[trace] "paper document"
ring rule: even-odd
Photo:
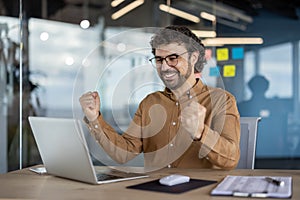
[[[272,176],[233,176],[229,175],[224,178],[224,180],[219,183],[216,188],[212,189],[211,195],[224,195],[233,196],[254,197],[261,197],[284,198],[288,198],[292,196],[292,177]]]

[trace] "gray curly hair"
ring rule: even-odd
[[[150,44],[152,49],[152,52],[155,56],[155,49],[161,45],[167,44],[175,42],[181,44],[183,43],[188,51],[189,52],[199,51],[199,57],[197,62],[194,67],[194,71],[197,72],[202,72],[205,62],[206,64],[205,53],[205,48],[203,44],[199,38],[189,29],[186,27],[181,26],[177,26],[171,25],[173,26],[168,26],[163,29],[162,29],[151,38]]]

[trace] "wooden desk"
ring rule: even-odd
[[[210,191],[217,185],[214,184],[179,194],[171,194],[138,190],[132,189],[127,189],[126,186],[134,185],[140,183],[151,181],[172,173],[177,173],[187,175],[193,178],[199,179],[214,180],[220,181],[227,175],[232,175],[283,176],[293,176],[293,195],[292,199],[299,200],[300,198],[300,170],[234,170],[230,171],[216,170],[180,169],[165,169],[151,173],[149,178],[140,179],[101,185],[92,185],[60,178],[48,175],[39,175],[28,170],[29,169],[24,169],[0,175],[0,199],[73,199],[87,199],[120,200],[149,200],[169,200],[180,200],[187,199],[191,200],[195,199],[200,200],[227,200],[232,199],[236,200],[240,199],[245,200],[245,198],[212,196],[210,196]]]

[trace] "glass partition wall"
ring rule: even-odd
[[[0,16],[1,45],[0,74],[0,174],[9,171],[42,163],[37,147],[28,122],[28,116],[39,116],[73,118],[83,118],[78,101],[81,94],[87,91],[96,90],[101,94],[102,105],[101,110],[106,120],[121,133],[126,128],[140,101],[150,92],[165,88],[147,60],[152,56],[149,41],[156,27],[162,27],[173,22],[171,15],[159,13],[158,9],[152,9],[149,14],[151,22],[142,27],[128,25],[128,21],[112,26],[108,25],[104,16],[90,16],[91,26],[87,28],[80,27],[78,23],[57,20],[57,16],[63,15],[64,10],[57,11],[55,21],[51,17],[37,18],[33,17],[25,18],[27,13],[22,13],[24,18]],[[262,123],[258,131],[257,158],[257,168],[283,168],[282,163],[289,162],[288,168],[299,168],[300,149],[299,106],[299,40],[296,41],[248,51],[245,45],[215,46],[207,46],[207,63],[203,72],[207,84],[228,90],[236,96],[242,116],[258,115],[262,117]],[[265,97],[272,100],[272,105],[276,103],[278,109],[282,108],[283,112],[273,111],[267,107],[260,107],[262,100],[253,105],[258,109],[257,113],[253,113],[254,109],[243,111],[241,102],[250,101],[254,94],[249,85],[250,80],[257,75],[262,75],[267,79],[269,88]],[[244,49],[244,58],[236,65],[242,67],[242,71],[237,71],[237,76],[224,78],[222,63],[217,61],[217,50],[224,47],[230,49]],[[272,120],[271,115],[283,122],[281,131],[276,130],[270,132],[268,121]],[[97,161],[98,150],[92,139],[87,136],[91,153]],[[209,30],[216,30],[216,25],[207,23],[203,26],[210,26]],[[276,165],[270,165],[268,160],[276,161]],[[152,6],[158,6],[158,1],[153,1]],[[178,23],[189,26],[185,20]],[[48,8],[53,2],[41,1],[48,3]],[[210,13],[217,13],[213,8]],[[277,151],[272,151],[275,145]]]
[[[19,59],[20,61],[20,23],[18,18],[16,18],[5,16],[0,16],[0,30],[1,34],[0,43],[0,103],[0,125],[1,129],[0,136],[0,173],[3,173],[10,169],[10,166],[14,165],[17,169],[19,165],[19,138],[20,134],[19,127],[20,120],[19,119],[19,110],[20,100],[19,96],[20,64]]]

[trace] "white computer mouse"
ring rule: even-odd
[[[170,175],[163,177],[159,179],[160,184],[170,186],[176,185],[178,184],[185,183],[190,181],[190,177],[188,176],[176,174],[171,174],[173,175]]]

